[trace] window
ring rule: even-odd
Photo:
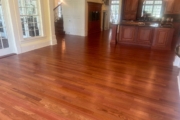
[[[39,13],[40,12],[39,7],[39,0],[18,0],[19,9],[20,13],[21,22],[23,34],[23,37],[26,38],[40,36],[42,36],[41,21],[41,17]]]
[[[162,5],[162,3],[163,5],[162,0],[145,0],[143,4],[142,12],[142,16],[145,14],[149,14],[153,17],[161,17]]]
[[[117,23],[119,19],[119,0],[112,0],[111,3],[111,13],[110,22],[113,23]]]

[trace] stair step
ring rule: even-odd
[[[57,33],[62,32],[64,32],[64,30],[56,30],[55,32]]]
[[[60,24],[64,22],[62,21],[58,21],[60,22],[56,22],[54,23]]]
[[[65,28],[63,26],[59,27],[55,26],[55,30],[63,30]]]
[[[55,23],[55,26],[63,26],[63,23]]]
[[[56,35],[64,35],[66,33],[63,31],[61,32],[55,32]]]
[[[56,23],[63,23],[63,20],[57,20]]]
[[[60,19],[56,21],[55,24],[55,34],[58,35],[65,35],[64,27],[63,23],[63,19]]]

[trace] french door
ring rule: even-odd
[[[7,4],[4,2],[7,0],[0,0],[0,56],[3,56],[13,53],[13,47],[11,42],[8,38],[7,28],[6,24],[7,26],[7,22],[6,18],[8,17],[7,8]]]

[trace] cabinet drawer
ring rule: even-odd
[[[153,34],[153,29],[149,27],[139,27],[138,30],[137,38],[137,42],[138,44],[151,45],[152,44],[152,40],[153,36],[152,38]]]
[[[119,41],[122,42],[129,42],[134,43],[136,38],[137,28],[138,27],[128,26],[121,26],[120,29]]]

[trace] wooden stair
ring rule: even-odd
[[[63,22],[63,18],[61,18],[55,22],[55,34],[58,35],[64,35],[65,34],[64,29]]]

